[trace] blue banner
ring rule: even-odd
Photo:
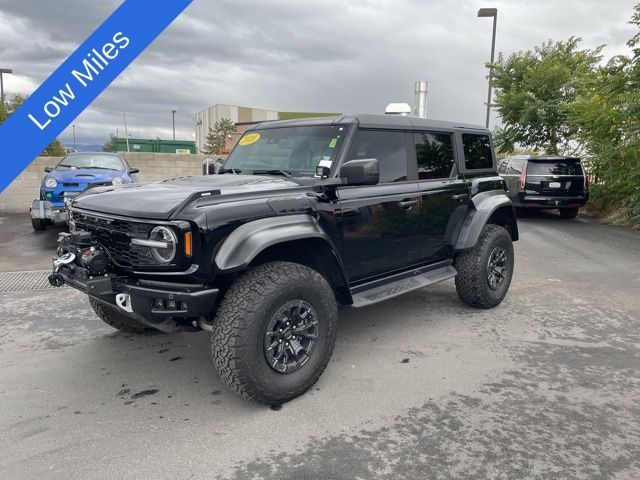
[[[119,8],[71,55],[53,73],[0,127],[0,193],[114,80],[193,0],[156,0],[152,2],[141,0],[125,0]],[[86,8],[91,8],[91,4],[87,1]]]

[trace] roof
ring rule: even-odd
[[[403,130],[410,129],[470,129],[475,130],[488,131],[485,127],[481,126],[456,122],[444,121],[405,116],[373,114],[351,114],[326,117],[320,117],[264,122],[256,125],[255,130],[268,129],[279,127],[325,125],[344,124],[351,124],[356,123],[363,128],[374,128],[397,129]]]

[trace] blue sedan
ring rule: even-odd
[[[66,155],[54,168],[44,167],[47,173],[40,184],[40,198],[33,201],[30,212],[33,228],[38,231],[45,230],[47,225],[59,221],[67,221],[66,203],[87,189],[97,186],[126,184],[137,181],[136,174],[140,170],[130,167],[121,155],[113,153],[95,152],[83,152]]]

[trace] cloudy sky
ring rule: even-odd
[[[177,138],[195,139],[194,113],[218,102],[285,111],[326,111],[382,113],[388,101],[413,102],[413,81],[422,79],[429,80],[428,117],[483,124],[487,83],[484,65],[490,53],[491,19],[475,17],[479,7],[497,7],[499,11],[496,50],[505,53],[528,49],[548,39],[561,40],[573,35],[582,37],[585,48],[606,43],[605,56],[623,53],[634,29],[627,23],[638,0],[287,0],[196,0],[75,122],[78,143],[102,143],[110,132],[123,131],[122,112],[126,111],[130,135],[136,137],[171,138],[171,109],[176,109]],[[105,0],[0,0],[0,67],[14,69],[15,75],[5,75],[5,94],[32,93],[75,48],[100,25],[121,2]],[[71,144],[71,127],[60,136],[64,143]]]

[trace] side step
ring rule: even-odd
[[[456,270],[453,266],[450,265],[404,278],[381,285],[353,294],[353,307],[361,307],[369,305],[398,296],[407,292],[449,279],[454,277],[458,274]]]

